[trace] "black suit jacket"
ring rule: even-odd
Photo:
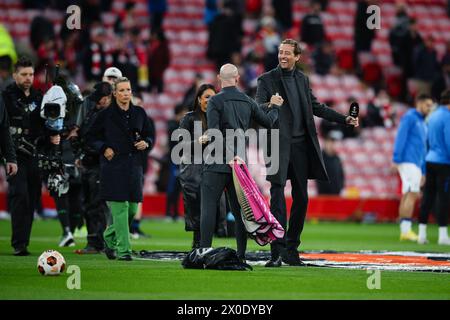
[[[208,101],[207,114],[207,124],[208,130],[213,129],[218,129],[222,133],[224,142],[223,159],[223,164],[208,164],[208,158],[205,159],[204,171],[210,171],[227,173],[231,173],[231,169],[226,160],[232,160],[226,158],[227,154],[227,150],[233,152],[234,155],[238,155],[245,160],[245,154],[239,153],[234,146],[234,143],[227,143],[226,138],[226,129],[231,129],[235,130],[240,129],[244,132],[250,128],[251,121],[254,120],[259,124],[267,128],[272,128],[278,117],[279,107],[275,106],[264,110],[259,107],[256,102],[245,94],[241,92],[235,87],[224,87],[221,92],[214,96]],[[242,141],[245,137],[237,132],[237,139]]]
[[[328,180],[328,178],[324,164],[313,116],[317,116],[333,122],[345,124],[346,116],[339,113],[319,102],[313,94],[307,76],[296,68],[294,75],[296,84],[299,91],[300,105],[285,104],[280,107],[279,118],[274,127],[280,130],[279,134],[279,169],[277,173],[266,177],[269,182],[285,185],[288,175],[288,170],[290,158],[290,148],[292,140],[292,115],[297,111],[293,108],[301,108],[308,143],[311,143],[312,149],[308,155],[309,159],[309,165],[296,162],[292,159],[299,170],[308,170],[308,179]],[[256,101],[264,109],[269,103],[271,96],[279,93],[285,101],[292,101],[290,93],[286,91],[287,86],[282,77],[282,72],[280,66],[265,73],[258,78]],[[271,153],[269,144],[269,149],[268,153]]]

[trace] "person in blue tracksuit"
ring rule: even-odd
[[[400,122],[394,146],[393,157],[394,166],[398,171],[400,175],[402,183],[402,196],[399,208],[400,228],[400,240],[404,240],[417,241],[418,237],[411,229],[412,224],[411,219],[413,212],[415,203],[419,195],[420,189],[424,182],[426,147],[426,136],[427,128],[425,122],[425,118],[430,111],[433,105],[433,101],[430,95],[425,94],[421,94],[417,96],[415,103],[417,108],[412,109],[405,113]]]
[[[434,112],[430,115],[428,123],[428,141],[429,149],[426,158],[426,180],[423,199],[421,205],[419,221],[419,234],[418,243],[423,244],[427,243],[426,229],[428,218],[428,213],[432,210],[434,204],[434,211],[439,227],[439,233],[438,244],[443,245],[450,245],[450,240],[447,227],[448,223],[448,216],[450,204],[450,90],[445,90],[441,96],[441,106]]]

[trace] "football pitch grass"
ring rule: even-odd
[[[450,273],[380,271],[380,289],[368,289],[367,283],[370,276],[366,270],[351,270],[321,267],[295,267],[267,268],[255,265],[253,271],[184,270],[179,261],[110,261],[103,255],[77,255],[72,251],[85,246],[85,239],[77,239],[76,248],[57,248],[61,228],[56,220],[34,221],[30,247],[31,257],[14,257],[10,245],[11,226],[9,221],[0,221],[0,299],[135,299],[184,300],[235,300],[346,299],[441,299],[450,300]],[[329,222],[309,223],[304,228],[301,250],[332,250],[343,251],[376,250],[431,252],[450,252],[450,247],[437,246],[437,227],[431,224],[428,229],[430,244],[422,246],[411,242],[407,243],[398,241],[399,229],[397,224],[362,224]],[[142,230],[151,234],[151,238],[132,240],[133,250],[163,250],[188,251],[191,243],[191,233],[184,232],[184,224],[153,219],[142,221]],[[66,282],[71,275],[66,273],[56,277],[42,276],[37,272],[37,257],[46,249],[56,249],[64,255],[67,266],[76,265],[81,269],[81,289],[68,290]],[[215,238],[213,245],[235,247],[234,238],[222,239]],[[268,246],[260,247],[253,240],[249,240],[248,251],[269,250]]]

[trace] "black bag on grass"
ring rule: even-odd
[[[204,256],[199,254],[197,250],[198,249],[192,249],[184,258],[182,261],[182,265],[184,268],[197,269],[204,269]]]
[[[183,260],[182,264],[184,268],[203,269],[232,270],[239,270],[244,271],[248,269],[253,270],[251,266],[243,262],[239,259],[235,250],[230,248],[222,247],[213,249],[201,255],[198,249],[194,249],[189,252]]]

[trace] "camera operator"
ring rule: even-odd
[[[102,199],[106,200],[112,215],[112,224],[108,222],[108,226],[104,233],[105,245],[105,253],[109,259],[116,259],[116,253],[120,260],[132,261],[129,228],[129,224],[137,212],[139,202],[143,201],[143,166],[146,159],[146,150],[151,147],[152,143],[150,136],[150,124],[144,109],[131,103],[132,95],[130,81],[126,78],[119,78],[114,85],[113,92],[114,98],[112,104],[98,115],[88,134],[88,143],[100,153],[100,194]]]
[[[2,160],[4,154],[5,160],[6,176],[14,176],[17,172],[17,159],[13,142],[10,134],[9,123],[5,107],[2,96],[0,94],[0,160]]]
[[[82,96],[77,86],[63,76],[57,75],[54,81],[55,85],[50,88],[44,96],[41,111],[41,117],[45,119],[45,133],[39,140],[39,164],[42,169],[50,194],[54,198],[59,218],[63,231],[63,235],[59,247],[71,246],[75,244],[73,237],[74,230],[82,228],[83,220],[81,173],[75,163],[75,158],[77,147],[78,126],[75,120],[83,102]]]
[[[87,133],[92,126],[100,111],[108,107],[111,101],[112,86],[107,82],[99,82],[94,87],[94,92],[85,99],[77,115],[76,125],[80,128],[78,132],[79,150],[78,158],[80,163],[81,171],[84,206],[84,217],[86,221],[88,234],[86,247],[75,252],[79,254],[94,254],[102,252],[104,248],[104,244],[103,233],[106,228],[106,221],[110,213],[105,201],[100,198],[100,154],[86,143]]]
[[[59,247],[74,246],[75,244],[72,233],[74,229],[70,222],[70,209],[68,192],[69,190],[69,180],[70,176],[67,168],[71,165],[65,163],[63,145],[61,136],[64,131],[64,119],[66,115],[66,108],[67,98],[63,90],[60,86],[54,85],[45,94],[42,102],[41,111],[41,117],[46,120],[43,133],[37,140],[38,164],[51,197],[54,199],[59,220],[62,227],[63,233],[62,237],[59,243]]]
[[[41,183],[37,161],[35,154],[35,141],[42,127],[42,121],[39,116],[42,94],[32,87],[34,76],[34,67],[32,63],[29,59],[22,56],[15,65],[13,76],[15,82],[6,87],[2,94],[4,102],[8,115],[11,136],[13,140],[17,157],[17,161],[18,169],[17,174],[8,178],[9,188],[8,187],[9,210],[11,214],[12,232],[11,244],[14,249],[14,255],[19,256],[26,256],[30,254],[27,248],[29,244],[35,206],[40,195],[41,187]]]

